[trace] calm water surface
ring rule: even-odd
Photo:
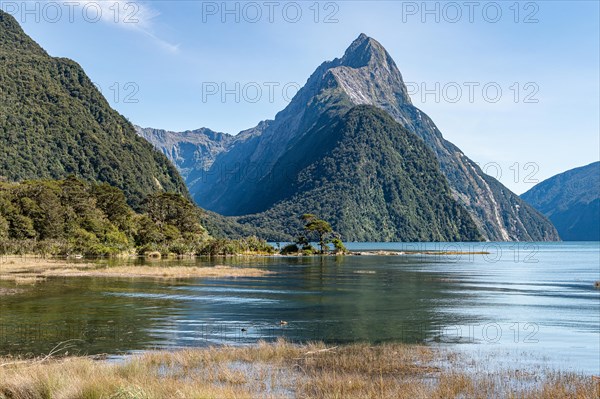
[[[410,251],[488,251],[488,255],[438,255],[362,256],[307,258],[274,258],[162,261],[164,265],[193,265],[238,264],[267,269],[276,273],[261,277],[178,280],[92,278],[52,278],[16,295],[0,297],[0,353],[5,354],[46,354],[59,342],[71,339],[70,352],[124,354],[148,349],[219,344],[245,344],[282,337],[299,342],[317,340],[333,343],[402,341],[445,345],[477,353],[526,357],[568,370],[600,375],[600,290],[594,288],[594,282],[600,279],[600,243],[473,243],[453,244],[362,243],[348,245],[355,250],[376,249]],[[15,287],[13,282],[0,282],[0,287]]]

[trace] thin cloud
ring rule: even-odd
[[[79,0],[75,2],[71,1],[62,1],[65,7],[71,7],[75,4],[82,10],[80,14],[85,20],[100,21],[122,28],[142,33],[150,38],[162,48],[168,52],[175,53],[179,51],[179,44],[174,44],[159,37],[155,32],[154,21],[161,13],[147,4],[138,1],[126,0]]]
[[[145,34],[154,40],[159,46],[168,51],[172,53],[178,53],[180,44],[176,44],[176,45],[159,38],[149,31],[141,29],[139,31]]]

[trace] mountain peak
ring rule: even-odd
[[[370,42],[376,42],[375,40],[364,33],[361,33],[351,44],[347,50],[347,52],[365,45],[369,43]]]
[[[361,33],[357,39],[355,39],[345,52],[345,53],[341,60],[341,64],[347,66],[355,68],[359,68],[367,66],[371,63],[377,61],[384,62],[391,58],[383,46],[379,42],[363,33]]]
[[[349,46],[342,57],[321,66],[333,76],[338,85],[350,98],[355,105],[376,105],[396,117],[397,109],[403,105],[412,104],[399,70],[391,56],[379,42],[363,33],[362,33]]]

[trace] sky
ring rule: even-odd
[[[598,1],[458,1],[454,2],[392,1],[139,1],[135,0],[1,1],[0,8],[17,18],[24,30],[51,55],[77,60],[114,108],[137,125],[179,131],[204,127],[233,134],[276,116],[320,63],[340,56],[361,32],[379,40],[397,62],[414,104],[432,118],[447,139],[455,144],[486,171],[519,195],[547,177],[600,159],[600,10]]]

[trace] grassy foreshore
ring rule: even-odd
[[[13,281],[19,285],[32,284],[49,277],[102,277],[155,278],[167,279],[174,278],[221,277],[253,277],[271,274],[266,270],[243,266],[228,266],[220,265],[208,267],[184,266],[166,266],[160,263],[153,265],[123,265],[109,266],[105,264],[90,262],[72,262],[65,259],[47,259],[36,257],[4,257],[0,263],[0,281]]]
[[[362,398],[485,398],[498,397],[531,398],[597,398],[599,393],[598,381],[589,376],[557,372],[547,369],[523,369],[487,370],[485,359],[479,363],[447,350],[416,345],[388,344],[373,346],[358,344],[336,347],[319,344],[295,345],[281,341],[273,344],[262,343],[251,347],[228,347],[182,350],[171,352],[150,352],[132,357],[120,362],[112,362],[85,357],[45,358],[29,360],[0,359],[0,399],[73,398],[191,398]]]

